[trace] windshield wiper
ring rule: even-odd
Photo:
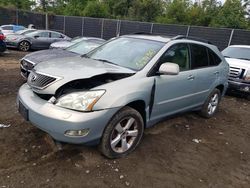
[[[226,58],[232,58],[229,56],[223,56]]]
[[[91,57],[87,56],[87,54],[82,54],[84,55],[80,55],[82,56],[80,57],[89,58]]]
[[[107,63],[115,65],[118,65],[108,60],[104,59],[93,59],[95,60]]]

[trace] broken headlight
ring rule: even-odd
[[[98,90],[94,91],[78,92],[77,92],[65,95],[61,97],[56,101],[56,105],[62,107],[79,111],[91,111],[93,107],[96,103],[101,97],[105,92],[105,90]]]
[[[247,72],[246,76],[245,76],[244,80],[249,81],[250,81],[250,68]]]

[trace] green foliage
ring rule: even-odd
[[[84,10],[82,15],[84,16],[91,17],[102,18],[109,17],[109,14],[108,7],[104,4],[98,1],[89,1],[86,6]]]
[[[103,0],[104,4],[106,4],[108,6],[110,14],[111,17],[116,18],[126,18],[128,17],[128,13],[131,6],[132,6],[132,2],[135,0]]]
[[[20,9],[29,10],[31,9],[31,6],[36,4],[35,0],[0,0],[0,5],[2,6],[16,8]]]
[[[223,6],[216,17],[212,20],[211,25],[212,26],[219,27],[223,27],[242,28],[247,28],[247,22],[245,17],[245,11],[242,5],[240,0],[226,0],[225,4]]]
[[[0,6],[10,7],[27,10],[31,10],[63,15],[96,17],[101,18],[101,17],[119,19],[124,19],[172,24],[182,24],[219,27],[242,28],[250,28],[250,0],[226,0],[224,5],[221,4],[221,0],[202,0],[198,1],[192,0],[0,0]]]
[[[129,9],[129,13],[128,17],[133,20],[145,21],[150,22],[155,20],[157,16],[161,15],[163,12],[163,1],[161,0],[153,0],[155,1],[149,0],[136,0],[134,1],[133,1],[131,5],[132,5]]]

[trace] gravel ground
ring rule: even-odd
[[[221,188],[231,188],[250,187],[250,101],[238,96],[226,96],[222,101],[219,111],[215,117],[209,120],[201,118],[196,113],[188,113],[169,118],[146,131],[141,144],[133,153],[124,158],[116,160],[108,160],[99,153],[96,147],[89,147],[64,144],[61,151],[57,150],[50,138],[44,133],[29,123],[24,121],[17,111],[15,103],[18,88],[24,83],[19,72],[19,59],[26,54],[15,50],[0,57],[0,113],[0,124],[10,124],[10,128],[0,128],[0,188],[15,187],[118,187],[181,187],[200,188],[204,187]]]

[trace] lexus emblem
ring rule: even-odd
[[[35,82],[37,78],[38,77],[34,74],[32,75],[31,76],[31,80],[30,78],[31,82]]]

